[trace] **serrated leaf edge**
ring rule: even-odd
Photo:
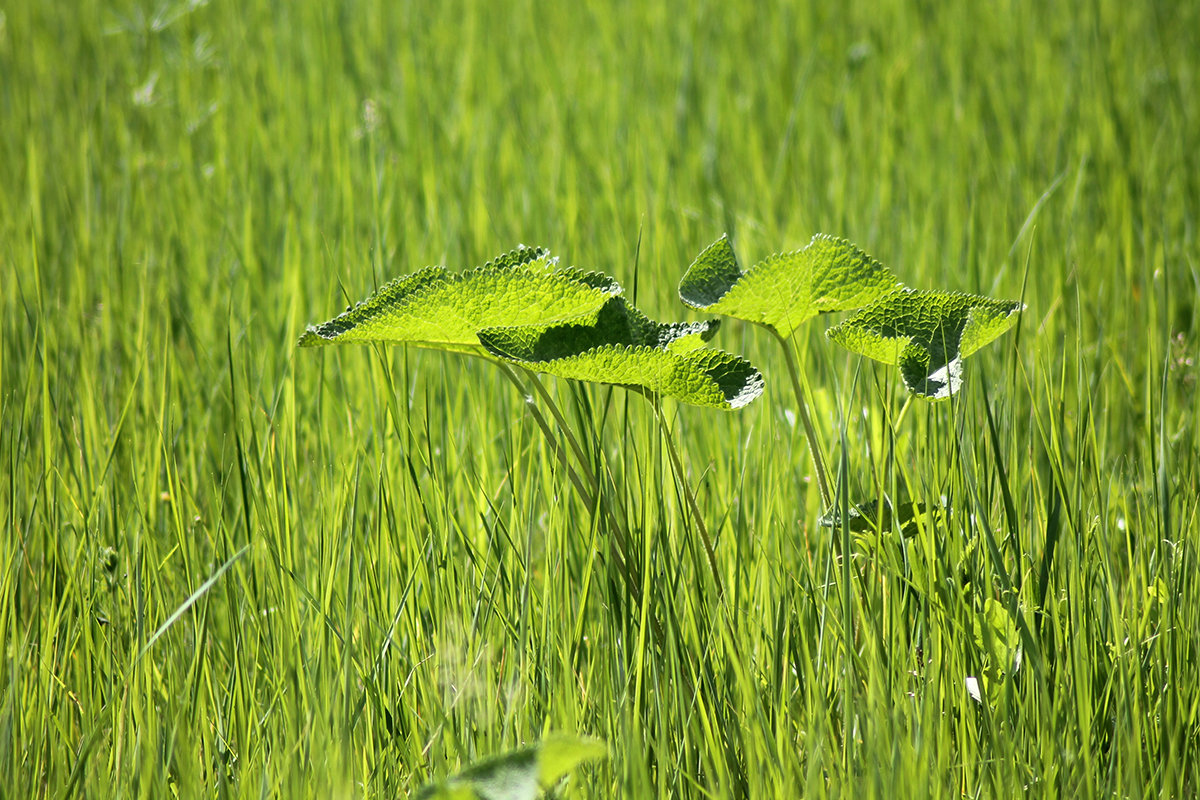
[[[844,330],[859,325],[860,318],[872,312],[875,307],[883,305],[899,295],[915,295],[938,296],[948,298],[978,300],[984,303],[1009,303],[1013,306],[1002,319],[1007,319],[1026,310],[1028,305],[1020,301],[1005,300],[962,291],[916,289],[911,287],[901,286],[878,298],[872,303],[857,310],[853,315],[826,329],[825,334],[830,341],[845,347],[836,337],[840,336]],[[869,329],[878,339],[896,342],[910,341],[914,338],[910,335],[888,337]],[[968,309],[968,321],[963,330],[964,335],[971,323],[973,315],[979,306]],[[977,347],[968,353],[959,355],[960,358],[965,358],[982,348]],[[895,362],[881,362],[895,366],[899,364],[899,351]]]
[[[713,407],[735,410],[747,405],[761,395],[765,387],[765,381],[760,371],[752,363],[738,355],[721,350],[695,349],[682,352],[677,352],[664,347],[613,343],[596,346],[562,357],[542,360],[517,357],[486,341],[487,328],[479,333],[481,344],[489,353],[512,363],[524,366],[547,366],[564,361],[581,359],[587,357],[602,357],[609,353],[616,354],[657,353],[670,359],[695,363],[703,358],[709,360],[723,356],[729,359],[726,363],[744,365],[747,369],[746,379],[737,393],[730,397],[722,391],[718,382],[710,377],[711,383],[724,399],[724,403]],[[606,381],[595,381],[639,391],[654,391],[647,386]],[[683,398],[668,392],[661,392],[665,395]]]
[[[602,293],[610,298],[623,294],[624,289],[615,278],[598,271],[587,271],[574,267],[558,267],[558,257],[551,255],[548,248],[521,246],[495,257],[484,264],[461,272],[450,273],[445,266],[431,265],[388,281],[365,298],[351,305],[344,311],[323,323],[309,324],[297,342],[298,347],[310,347],[336,343],[338,337],[354,327],[341,327],[338,322],[365,306],[378,301],[385,294],[425,273],[429,273],[431,282],[420,284],[397,299],[395,308],[408,307],[432,290],[446,283],[463,283],[480,276],[500,276],[528,270],[544,270],[547,276],[565,279]],[[533,257],[517,263],[508,263],[503,260],[513,254],[527,249]],[[587,314],[547,319],[547,325],[562,324],[588,315]],[[325,332],[332,329],[336,331],[331,335]]]
[[[944,400],[959,392],[963,381],[962,364],[966,359],[1006,332],[1012,324],[1007,321],[1027,309],[1027,305],[1020,301],[1005,300],[962,291],[928,290],[901,287],[882,296],[850,317],[826,330],[826,338],[850,351],[900,369],[905,386],[911,393],[931,401]],[[911,348],[928,357],[929,353],[925,347],[917,343],[912,335],[886,336],[860,322],[861,318],[872,313],[877,306],[885,305],[900,295],[918,295],[956,300],[965,299],[978,302],[967,309],[967,318],[957,342],[958,351],[953,357],[932,373],[928,373],[928,360],[919,386],[908,376],[905,361]],[[966,351],[962,351],[961,344],[972,324],[977,311],[993,304],[1010,304],[1010,309],[996,320],[1005,323],[1002,330],[990,339]],[[881,342],[894,343],[896,356],[893,361],[875,358],[848,346],[844,339],[846,332],[852,329],[864,330]],[[932,392],[928,391],[931,384],[942,387]]]
[[[728,234],[724,234],[703,250],[693,261],[680,281],[677,294],[684,304],[699,310],[712,311],[725,300],[743,280],[757,272],[763,270],[784,259],[798,258],[820,242],[828,242],[837,245],[845,245],[863,256],[869,263],[891,274],[890,268],[859,246],[845,237],[819,232],[814,234],[805,246],[796,250],[778,252],[767,256],[745,270],[741,269],[740,262],[732,248]],[[688,276],[699,261],[712,249],[723,245],[728,248],[734,264],[738,271],[738,277],[727,285],[724,289],[712,302],[705,304],[685,294],[684,288],[688,281]],[[895,288],[891,293],[905,288],[897,278]],[[817,309],[817,313],[831,313],[830,309]],[[717,311],[713,312],[737,318],[734,314]]]

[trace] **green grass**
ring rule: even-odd
[[[1193,3],[783,5],[611,3],[15,2],[0,6],[0,767],[2,797],[394,797],[476,760],[561,731],[605,739],[611,758],[577,771],[562,796],[1189,797],[1200,791],[1200,433],[1196,420],[1200,281],[1200,6]],[[1017,330],[966,362],[965,393],[948,403],[908,407],[896,373],[829,346],[818,321],[795,338],[834,471],[852,500],[899,492],[949,509],[911,535],[846,536],[815,525],[821,509],[779,347],[752,328],[727,321],[713,344],[748,356],[768,377],[765,397],[737,414],[669,406],[668,416],[714,543],[726,593],[718,597],[648,403],[618,390],[546,381],[626,509],[635,585],[622,578],[603,522],[580,503],[520,397],[498,372],[473,359],[403,348],[296,349],[298,335],[389,278],[435,262],[466,269],[520,243],[549,245],[569,263],[611,273],[654,318],[693,318],[674,294],[690,259],[726,230],[746,263],[827,232],[852,239],[914,286],[978,292],[1028,303]]]

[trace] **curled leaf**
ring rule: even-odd
[[[484,329],[477,336],[486,351],[540,372],[566,378],[626,386],[676,398],[695,405],[729,409],[741,408],[759,396],[764,388],[761,374],[748,362],[730,353],[700,348],[717,330],[718,321],[662,324],[652,320],[618,296],[609,300],[592,324],[571,323],[560,325],[516,326]]]
[[[770,256],[742,273],[727,236],[723,236],[703,251],[695,260],[681,280],[678,293],[685,304],[706,311],[725,315],[767,326],[783,337],[788,337],[798,326],[821,313],[857,308],[898,287],[899,281],[886,267],[845,239],[817,233],[806,247],[801,250]]]
[[[522,246],[468,272],[451,273],[440,267],[429,267],[386,284],[365,300],[328,321],[308,328],[298,342],[301,347],[347,342],[387,342],[481,353],[475,333],[483,327],[558,322],[592,319],[608,299],[622,292],[621,287],[608,276],[560,267],[545,249]]]
[[[901,289],[889,294],[826,332],[830,339],[848,349],[878,361],[899,366],[906,387],[915,394],[930,400],[946,399],[960,390],[962,379],[962,360],[999,336],[1015,324],[1017,313],[1025,308],[1021,303],[959,293]]]

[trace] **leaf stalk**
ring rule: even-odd
[[[802,422],[824,509],[833,506],[833,497],[830,486],[827,467],[814,424],[812,420],[794,352],[790,342],[772,328],[767,327],[782,347],[786,363],[796,397],[798,414]]]
[[[674,443],[672,434],[661,408],[661,401],[656,397],[651,397],[651,402],[656,413],[666,446],[673,473],[687,504],[700,536],[707,560],[716,586],[718,597],[723,595],[723,585],[715,555],[715,551],[706,525],[697,503],[695,495],[687,481],[683,470],[682,463]]]

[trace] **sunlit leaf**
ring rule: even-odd
[[[827,331],[829,339],[852,351],[882,362],[899,366],[906,386],[913,393],[930,400],[944,399],[959,391],[962,379],[962,360],[1013,327],[1023,304],[958,293],[901,289],[888,295]]]
[[[889,531],[895,523],[905,534],[915,531],[915,520],[927,513],[926,503],[909,501],[903,502],[894,508],[890,501],[885,500],[881,508],[878,500],[872,500],[858,505],[852,505],[848,508],[846,516],[849,530],[857,533]],[[818,524],[823,527],[840,529],[842,522],[841,509],[835,505],[818,518]]]
[[[1018,627],[1008,609],[1003,602],[989,596],[984,602],[982,612],[976,614],[972,621],[972,631],[975,645],[987,658],[984,668],[984,685],[996,680],[1019,669],[1021,662],[1021,639]]]
[[[479,340],[490,353],[516,362],[536,371],[567,378],[633,387],[700,406],[733,409],[743,407],[761,394],[763,386],[761,374],[747,361],[729,353],[699,347],[716,331],[718,321],[664,324],[653,321],[619,297],[614,297],[604,306],[593,324],[519,326],[487,329],[479,333]]]
[[[688,269],[679,286],[679,294],[684,303],[696,308],[768,326],[786,338],[800,325],[821,313],[859,308],[899,286],[898,280],[886,267],[846,240],[818,233],[802,250],[770,256],[742,273],[728,238],[723,236],[703,251]]]
[[[484,327],[592,320],[607,300],[621,292],[621,287],[608,276],[558,266],[545,249],[520,247],[478,268],[454,274],[440,267],[429,267],[386,284],[370,297],[321,325],[310,326],[299,341],[300,347],[347,342],[386,342],[482,353],[475,333]]]
[[[416,796],[421,800],[533,800],[543,791],[555,785],[580,763],[606,758],[607,750],[603,743],[595,739],[559,734],[548,736],[540,743],[482,761],[443,781],[423,787]]]

